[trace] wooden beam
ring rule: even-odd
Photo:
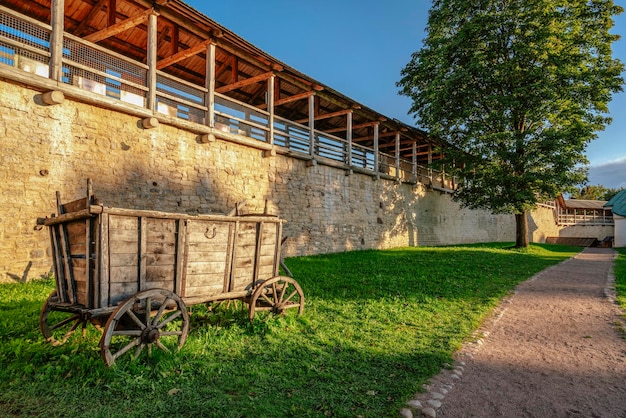
[[[108,25],[106,25],[110,27],[116,23],[116,11],[117,7],[116,4],[116,0],[109,0],[107,13],[108,15]]]
[[[95,43],[125,31],[138,25],[146,21],[150,15],[154,13],[158,16],[158,13],[152,9],[148,9],[143,12],[102,30],[91,34],[83,38],[84,40]]]
[[[74,31],[74,35],[81,37],[82,33],[92,19],[99,10],[101,10],[104,5],[108,0],[99,0],[97,4],[91,8],[86,16],[82,19],[80,23]]]
[[[192,56],[205,52],[207,47],[211,43],[210,39],[185,50],[183,50],[171,56],[161,60],[157,62],[157,69],[162,69]]]
[[[353,109],[345,109],[338,111],[329,113],[321,114],[317,114],[314,118],[316,121],[344,115],[353,112]],[[308,121],[310,119],[306,118],[308,119],[301,119],[294,122],[298,123],[303,123]]]
[[[267,72],[238,82],[215,89],[219,93],[223,93],[237,89],[248,85],[257,83],[269,79],[273,74],[273,72]]]
[[[379,124],[378,120],[373,122],[367,122],[359,124],[353,125],[352,128],[353,130],[358,129],[369,127],[372,127]],[[347,131],[347,127],[338,127],[340,128],[335,128],[327,130],[324,130],[325,133],[333,133],[338,132]]]
[[[308,91],[306,92],[297,94],[287,97],[280,99],[274,99],[274,107],[295,101],[306,99],[310,96],[315,94],[315,92],[313,91]],[[266,104],[262,105],[258,107],[262,109],[268,108]],[[308,118],[305,120],[308,121]],[[278,81],[280,80],[275,80]]]

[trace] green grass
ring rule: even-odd
[[[183,417],[356,417],[397,416],[398,411],[427,380],[453,359],[452,355],[503,296],[524,279],[575,254],[580,248],[533,244],[528,250],[511,250],[500,244],[450,247],[397,249],[382,251],[366,251],[287,259],[287,264],[306,294],[306,309],[303,316],[288,315],[249,323],[245,311],[223,308],[212,314],[202,305],[192,307],[190,336],[180,352],[172,354],[155,352],[151,358],[120,358],[114,367],[107,368],[100,359],[98,347],[99,332],[91,327],[85,338],[74,337],[58,348],[45,343],[38,329],[38,312],[54,286],[50,280],[0,285],[0,410],[9,416],[137,417],[154,416]]]
[[[626,310],[626,247],[620,248],[615,249],[619,252],[614,268],[615,279],[616,283],[615,283],[617,294],[617,301],[623,310]]]

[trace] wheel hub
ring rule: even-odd
[[[147,327],[142,333],[141,338],[143,343],[147,343],[148,344],[156,342],[159,338],[160,337],[160,333],[158,329],[151,327]]]

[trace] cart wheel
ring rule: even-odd
[[[54,310],[53,306],[57,299],[57,292],[53,291],[47,299],[41,310],[39,323],[41,331],[46,341],[55,346],[63,345],[80,325],[84,335],[86,328],[86,321],[82,319],[78,313]]]
[[[117,358],[134,348],[134,358],[138,357],[145,347],[151,355],[153,345],[167,352],[182,347],[186,339],[189,327],[189,316],[185,304],[176,294],[164,289],[150,289],[138,293],[121,303],[109,318],[100,341],[100,349],[102,358],[107,365],[111,366]]]
[[[302,290],[298,283],[292,278],[283,276],[277,276],[265,281],[256,287],[250,299],[249,318],[252,322],[256,311],[269,311],[275,314],[282,314],[288,309],[298,308],[298,315],[302,314],[304,310],[304,295]]]

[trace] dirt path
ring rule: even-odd
[[[473,417],[626,417],[626,339],[620,336],[616,325],[620,312],[611,295],[612,263],[616,253],[609,249],[587,249],[575,257],[546,270],[518,286],[515,293],[503,303],[497,313],[483,328],[475,343],[469,344],[459,352],[453,370],[446,370],[431,380],[428,393],[416,395],[416,399],[410,402],[411,407],[401,412],[404,416]]]

